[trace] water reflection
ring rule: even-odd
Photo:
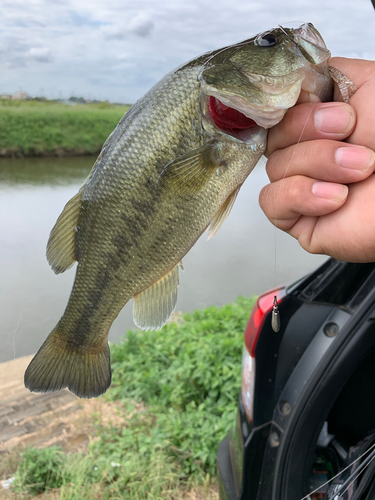
[[[86,177],[92,166],[95,160],[94,157],[86,157],[58,158],[26,158],[21,160],[5,159],[0,159],[0,181],[2,190],[6,186],[11,187],[28,188],[32,186],[44,185],[55,186],[67,185],[79,183]]]
[[[89,157],[6,160],[0,160],[0,306],[1,310],[0,321],[1,342],[0,362],[35,352],[55,325],[65,309],[75,273],[74,267],[58,277],[52,272],[45,258],[45,248],[49,233],[66,202],[76,193],[94,163],[94,159]],[[244,185],[229,218],[214,238],[208,242],[204,235],[184,259],[185,272],[181,274],[177,310],[189,311],[212,304],[221,305],[233,300],[239,295],[257,294],[280,283],[290,282],[313,269],[326,258],[319,256],[311,256],[299,248],[297,242],[278,231],[276,237],[277,261],[275,278],[275,231],[258,207],[258,193],[267,180],[263,167],[258,166]],[[110,340],[117,341],[128,328],[134,328],[130,302],[124,308],[111,329]]]

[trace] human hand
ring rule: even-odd
[[[263,188],[260,194],[260,205],[271,222],[297,239],[302,247],[310,253],[326,254],[338,259],[353,262],[368,262],[375,261],[375,132],[375,62],[342,58],[333,58],[330,64],[344,73],[356,84],[357,91],[350,99],[350,105],[344,103],[335,84],[334,103],[307,103],[299,104],[289,110],[282,121],[270,130],[266,155],[268,159],[266,168],[271,183]]]

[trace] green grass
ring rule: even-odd
[[[99,152],[106,139],[116,126],[129,106],[117,106],[104,103],[88,105],[81,104],[69,105],[53,102],[37,102],[33,101],[19,102],[5,101],[0,104],[0,156],[21,156],[52,155],[95,154]]]
[[[55,446],[39,450],[35,448],[27,448],[23,454],[23,459],[17,471],[17,479],[15,488],[22,491],[24,489],[31,494],[35,495],[44,491],[48,488],[57,488],[61,487],[65,478],[65,466],[67,461],[66,457],[59,447]]]
[[[238,298],[234,303],[220,308],[212,307],[183,316],[183,321],[168,324],[159,331],[153,332],[130,331],[121,343],[111,345],[113,383],[105,398],[122,401],[125,424],[104,425],[98,420],[96,424],[96,434],[85,456],[73,454],[62,459],[59,449],[26,451],[16,476],[16,490],[29,495],[50,488],[59,488],[58,495],[63,500],[114,499],[128,500],[143,499],[182,499],[186,491],[195,487],[203,488],[203,498],[210,498],[210,485],[215,484],[217,445],[234,426],[241,375],[241,359],[244,329],[255,299]]]

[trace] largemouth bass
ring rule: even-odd
[[[211,237],[217,231],[231,210],[241,186],[265,151],[268,129],[280,121],[287,110],[295,104],[302,89],[328,101],[332,95],[332,83],[328,69],[330,54],[317,30],[309,23],[297,29],[277,28],[240,43],[202,55],[167,75],[130,109],[107,140],[87,179],[77,194],[68,202],[51,232],[47,247],[47,258],[55,273],[62,273],[78,261],[74,285],[64,314],[29,365],[25,374],[25,385],[32,391],[42,392],[58,390],[67,387],[79,397],[97,397],[106,391],[111,381],[110,356],[107,340],[110,326],[125,304],[133,297],[135,324],[142,329],[157,329],[164,325],[175,308],[181,260],[207,228]]]

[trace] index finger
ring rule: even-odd
[[[329,102],[327,103],[305,103],[297,105],[288,110],[283,120],[269,130],[267,146],[265,154],[267,157],[275,151],[279,149],[283,149],[299,142],[320,139],[325,139],[342,140],[348,137],[352,132],[356,123],[356,114],[353,108],[349,104],[338,102]]]

